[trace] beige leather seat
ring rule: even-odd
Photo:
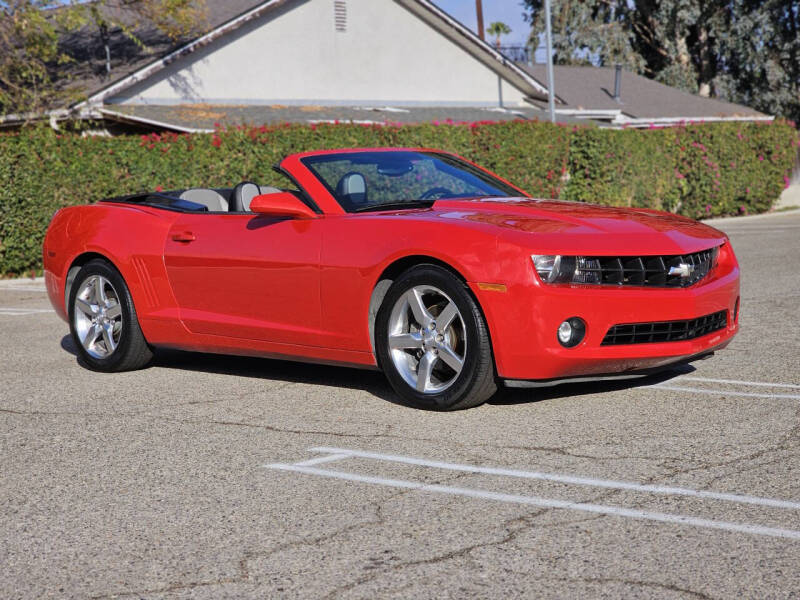
[[[180,194],[180,198],[192,202],[206,206],[210,212],[221,212],[228,211],[228,201],[224,196],[215,190],[204,188],[195,188],[186,190]]]

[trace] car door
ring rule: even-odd
[[[166,270],[180,310],[181,320],[191,332],[237,338],[306,345],[318,345],[320,321],[319,264],[321,237],[320,220],[300,220],[245,214],[185,213],[175,221],[168,234],[164,250]]]

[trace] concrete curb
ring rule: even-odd
[[[795,208],[800,209],[800,183],[794,183],[784,189],[774,207],[778,209]],[[798,173],[795,174],[795,179],[797,179]]]
[[[776,212],[771,212],[754,215],[715,218],[711,219],[704,219],[700,222],[709,224],[718,223],[746,222],[774,218],[779,218],[786,215],[795,215],[800,214],[800,208]]]

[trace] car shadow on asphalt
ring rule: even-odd
[[[345,388],[365,391],[383,400],[395,403],[400,403],[382,373],[380,371],[265,358],[192,352],[158,348],[150,366],[235,376],[257,378],[267,380]],[[78,354],[71,336],[66,334],[61,341],[61,348],[76,357],[79,364],[85,367]]]
[[[289,382],[361,390],[381,399],[396,404],[404,405],[393,391],[382,373],[378,371],[264,358],[191,352],[167,349],[158,349],[150,366]],[[676,376],[690,373],[696,370],[692,365],[684,364],[663,372],[633,379],[615,380],[602,380],[578,383],[566,383],[549,387],[521,388],[508,388],[500,384],[497,392],[486,404],[500,406],[504,405],[531,404],[549,400],[647,387],[668,381]],[[70,334],[61,339],[61,348],[76,357],[78,363],[85,367],[79,357]]]

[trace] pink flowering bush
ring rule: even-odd
[[[573,136],[570,141],[569,170],[571,178],[562,196],[569,199],[618,205],[655,208],[683,214],[695,218],[763,212],[769,210],[787,184],[796,160],[798,140],[796,131],[790,123],[778,121],[773,123],[749,123],[741,122],[693,124],[673,128],[638,130],[594,129]]]

